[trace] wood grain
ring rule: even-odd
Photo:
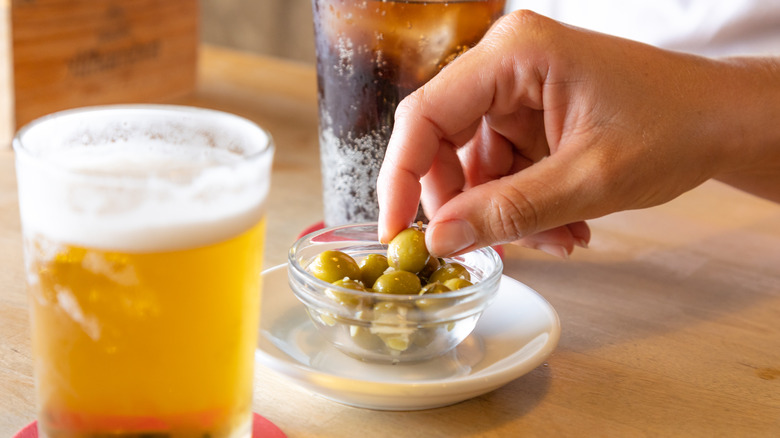
[[[0,149],[9,144],[14,132],[13,106],[12,71],[11,52],[10,0],[0,0]]]

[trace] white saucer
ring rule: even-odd
[[[334,348],[318,333],[308,317],[304,308],[289,288],[286,263],[264,271],[261,325],[256,356],[258,362],[282,374],[300,386],[329,399],[352,406],[381,410],[418,410],[450,405],[492,391],[536,368],[550,355],[559,340],[560,326],[558,315],[548,302],[532,289],[509,277],[503,275],[497,297],[481,318],[472,334],[453,351],[442,357],[421,363],[388,365],[366,363],[347,356]]]

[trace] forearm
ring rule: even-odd
[[[780,203],[780,58],[733,58],[718,61],[721,72],[716,78],[723,84],[718,92],[723,101],[720,106],[721,114],[717,121],[720,125],[717,131],[715,140],[721,143],[726,159],[721,164],[721,168],[714,178],[738,188]]]

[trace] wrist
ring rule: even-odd
[[[761,196],[780,201],[780,58],[729,58],[715,61],[719,73],[711,76],[714,95],[717,99],[718,115],[713,121],[713,141],[716,146],[715,150],[722,158],[716,171],[715,178],[734,186]]]

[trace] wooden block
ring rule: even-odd
[[[11,79],[11,70],[12,68],[10,46],[10,0],[0,0],[0,148],[4,147],[5,144],[9,144],[14,131],[13,111],[12,107],[13,97],[13,93]]]
[[[10,15],[10,42],[12,62],[13,96],[12,109],[14,130],[39,116],[63,109],[96,104],[158,102],[192,91],[195,87],[198,44],[199,0],[9,0],[4,1],[4,14]]]

